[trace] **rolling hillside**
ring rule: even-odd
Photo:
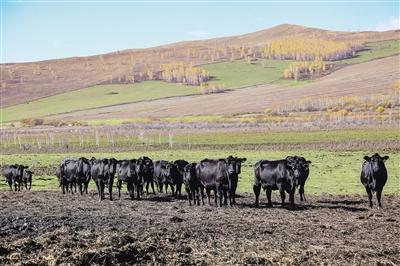
[[[296,88],[291,88],[277,84],[269,84],[249,87],[244,89],[228,91],[221,94],[199,95],[169,98],[156,100],[125,104],[74,112],[53,116],[58,119],[97,119],[143,117],[149,116],[158,117],[217,114],[229,114],[253,112],[260,112],[266,108],[282,105],[307,97],[319,99],[352,96],[362,96],[390,92],[394,83],[398,80],[400,74],[399,67],[400,55],[385,58],[345,67],[312,83]]]
[[[121,78],[132,73],[137,74],[142,72],[150,66],[157,71],[161,64],[175,62],[189,62],[195,65],[214,63],[231,59],[228,51],[245,47],[251,50],[264,45],[272,40],[293,37],[312,37],[324,39],[344,41],[371,42],[386,40],[399,39],[399,31],[373,32],[337,32],[285,24],[268,29],[249,34],[198,41],[183,42],[145,49],[135,49],[88,57],[78,57],[27,63],[7,64],[1,64],[1,91],[2,99],[1,104],[2,108],[30,101],[101,84],[118,83]]]

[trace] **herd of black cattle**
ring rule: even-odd
[[[106,186],[108,187],[110,200],[112,200],[112,192],[115,175],[117,174],[117,185],[119,198],[121,194],[122,183],[126,183],[127,189],[131,199],[138,198],[143,194],[144,186],[148,195],[150,186],[155,195],[154,183],[159,193],[163,193],[163,188],[168,194],[168,186],[174,196],[181,196],[182,185],[186,187],[187,197],[190,205],[195,204],[200,205],[200,199],[204,206],[204,190],[206,191],[208,202],[211,206],[210,194],[213,189],[215,205],[220,206],[229,202],[230,206],[236,204],[235,195],[241,169],[241,165],[247,159],[230,156],[223,159],[205,159],[199,162],[190,163],[184,160],[177,160],[172,162],[161,160],[153,162],[149,157],[144,156],[137,159],[126,160],[86,158],[82,157],[78,159],[66,159],[57,167],[56,172],[62,192],[76,192],[77,186],[81,194],[88,192],[88,186],[91,179],[95,182],[100,200],[105,199],[104,191]],[[290,205],[294,206],[294,197],[296,188],[298,187],[301,201],[305,200],[304,191],[304,186],[309,174],[309,167],[311,162],[300,156],[289,156],[284,159],[272,161],[268,160],[261,160],[254,165],[254,182],[253,189],[256,199],[254,204],[258,207],[261,188],[266,191],[268,206],[272,206],[271,197],[272,190],[279,190],[282,206],[285,204],[286,193],[288,193]],[[381,196],[383,188],[387,180],[387,171],[384,163],[389,157],[376,153],[370,157],[365,155],[361,173],[361,182],[364,186],[368,195],[370,208],[372,205],[372,193],[376,192],[377,207],[381,207]],[[26,190],[31,188],[33,172],[26,166],[15,164],[3,167],[3,174],[12,191],[13,183],[16,192],[25,186]]]

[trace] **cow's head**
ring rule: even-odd
[[[384,162],[388,159],[389,159],[389,156],[385,156],[381,157],[378,153],[376,153],[370,157],[368,156],[364,156],[364,160],[370,163],[372,168],[373,172],[379,172],[381,168],[385,167],[384,166]]]
[[[165,169],[165,173],[167,178],[169,182],[173,182],[178,176],[179,172],[178,166],[174,163],[172,162],[168,162],[166,165]]]
[[[228,173],[230,174],[234,174],[239,175],[241,172],[241,164],[246,161],[246,158],[241,158],[230,156],[226,158],[226,160],[228,167]]]
[[[194,162],[189,164],[188,164],[184,167],[184,171],[183,176],[185,180],[189,180],[193,178],[194,176],[195,178],[196,172],[196,163]]]

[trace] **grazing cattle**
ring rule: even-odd
[[[197,163],[193,163],[187,164],[184,168],[184,172],[183,179],[185,186],[189,203],[189,205],[192,205],[191,200],[193,199],[194,204],[200,205],[200,192],[203,206],[204,204],[203,185],[197,177],[196,171],[196,167]]]
[[[156,184],[158,191],[158,192],[163,193],[163,186],[172,183],[172,182],[173,181],[169,182],[167,174],[166,169],[168,162],[163,160],[159,160],[154,162],[154,181]]]
[[[70,188],[72,194],[74,193],[73,188],[74,186],[76,191],[76,184],[78,184],[79,191],[82,195],[85,189],[86,184],[90,178],[90,163],[88,159],[82,157],[76,160],[70,159],[63,161],[60,168],[62,190],[65,195],[65,189],[68,193],[68,188]],[[57,170],[56,173],[57,175]]]
[[[230,200],[234,206],[236,203],[235,197],[239,176],[241,172],[241,164],[246,161],[246,158],[241,158],[230,156],[226,159],[228,163],[228,164],[232,165],[235,171],[231,173],[229,177],[229,186],[230,194],[229,192],[230,198]],[[226,203],[226,197],[225,199],[225,205]]]
[[[20,164],[16,164],[12,165],[8,165],[4,166],[3,171],[3,175],[5,176],[6,180],[6,181],[9,185],[11,192],[12,190],[12,186],[14,183],[14,190],[16,191],[20,191],[21,189],[21,184],[23,176],[24,170],[28,168],[28,166],[18,165]]]
[[[131,199],[134,199],[134,191],[136,187],[137,198],[139,199],[140,197],[141,182],[140,182],[136,173],[135,167],[136,161],[135,159],[131,160],[124,160],[118,161],[118,183],[117,183],[119,199],[121,196],[121,191],[122,183],[126,181],[127,187],[127,189]]]
[[[296,160],[278,160],[274,161],[262,160],[255,164],[255,176],[253,188],[256,197],[255,204],[257,207],[259,204],[259,196],[261,187],[266,190],[267,198],[268,202],[268,206],[272,206],[271,198],[271,194],[272,190],[279,190],[281,198],[281,203],[283,208],[285,203],[286,191],[289,195],[289,199],[291,206],[294,206],[294,196],[296,187],[299,183],[300,170],[303,165]]]
[[[176,165],[178,171],[173,181],[176,186],[176,191],[175,189],[176,195],[181,196],[181,190],[183,182],[184,168],[185,166],[189,164],[186,160],[182,160],[176,160],[172,163],[175,165]]]
[[[381,197],[382,191],[386,183],[387,179],[387,171],[385,166],[385,162],[390,156],[385,156],[381,157],[378,153],[376,153],[370,157],[368,156],[364,156],[364,161],[362,165],[361,178],[360,176],[361,182],[364,186],[368,195],[368,198],[370,207],[374,206],[373,205],[372,200],[372,193],[376,192],[377,207],[379,208],[382,207],[381,202]]]
[[[110,200],[112,200],[112,190],[115,176],[117,169],[117,163],[118,161],[114,158],[109,158],[111,159],[107,159],[107,163],[105,167],[106,175],[108,180],[105,184],[107,185],[109,190]]]
[[[143,186],[146,185],[146,193],[149,194],[148,190],[150,184],[153,191],[153,194],[155,194],[154,185],[154,168],[153,161],[148,157],[144,156],[137,159],[136,164],[135,166],[138,177],[141,181],[142,187],[141,185],[141,189],[143,194]]]
[[[22,182],[25,187],[26,190],[30,190],[32,185],[32,178],[33,172],[29,170],[25,169],[24,169],[22,178]],[[29,183],[29,188],[28,186]]]
[[[299,156],[290,156],[286,157],[286,160],[293,162],[291,163],[295,163],[299,164],[300,168],[299,169],[300,172],[299,173],[298,183],[299,187],[300,201],[306,200],[304,193],[304,189],[305,183],[308,178],[309,174],[309,166],[311,163],[311,161],[307,160],[303,157]]]
[[[91,176],[91,177],[94,181],[96,183],[97,191],[98,189],[99,200],[103,200],[105,197],[104,191],[106,184],[109,186],[109,196],[111,201],[112,199],[112,184],[110,184],[111,177],[112,171],[113,173],[114,161],[110,162],[110,159],[96,159],[92,161],[91,172],[90,170]],[[115,168],[117,163],[115,159]],[[113,176],[112,179],[113,181]]]
[[[210,196],[211,189],[215,191],[215,202],[219,207],[222,206],[222,199],[223,197],[227,198],[228,193],[229,203],[231,207],[233,205],[230,187],[231,182],[230,178],[236,170],[234,164],[230,161],[223,159],[215,160],[205,159],[196,164],[196,172],[197,176],[206,190],[209,205],[211,205]]]

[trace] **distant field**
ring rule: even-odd
[[[352,64],[361,63],[375,59],[380,58],[391,56],[395,55],[400,53],[400,40],[392,40],[388,41],[383,41],[379,42],[367,43],[366,46],[367,50],[357,53],[356,57],[350,59],[337,61],[337,63],[342,64]]]
[[[279,159],[291,154],[301,155],[312,161],[310,177],[306,185],[306,194],[321,194],[325,193],[332,194],[364,194],[365,192],[359,180],[361,165],[363,160],[363,156],[372,153],[363,151],[351,152],[335,152],[316,150],[305,151],[301,150],[281,151],[265,151],[257,150],[253,151],[245,150],[227,150],[223,151],[217,150],[162,150],[158,151],[119,153],[113,154],[109,153],[75,154],[40,154],[18,155],[1,155],[2,164],[18,163],[30,165],[34,171],[47,173],[40,176],[34,176],[33,189],[58,189],[56,177],[50,174],[54,172],[56,166],[62,159],[83,156],[89,157],[94,156],[99,158],[112,156],[119,159],[128,158],[136,158],[145,154],[156,160],[161,159],[171,160],[179,158],[183,158],[189,161],[196,161],[206,158],[222,158],[232,154],[242,157],[246,157],[247,160],[243,167],[238,189],[239,192],[252,192],[253,174],[253,166],[259,159]],[[398,169],[400,161],[400,154],[391,152],[389,153],[381,153],[391,157],[386,163],[389,174],[388,182],[384,190],[385,194],[399,193],[400,175]],[[7,189],[6,183],[0,182],[0,189]],[[92,189],[94,189],[93,182]]]
[[[100,85],[45,98],[28,103],[14,106],[3,109],[2,122],[14,121],[26,118],[34,118],[84,109],[93,108],[131,102],[135,102],[158,99],[167,97],[189,95],[198,93],[198,87],[159,81],[147,81],[141,83],[131,84]],[[250,64],[243,61],[237,61],[205,65],[202,67],[209,70],[211,74],[216,79],[210,82],[224,84],[226,88],[236,88],[258,84],[274,82],[279,79],[284,68],[288,65],[290,61],[281,61],[271,60],[266,62],[266,68],[261,67],[261,62]]]
[[[190,95],[198,93],[198,87],[158,81],[147,81],[141,83],[129,84],[100,85],[57,95],[19,105],[4,108],[2,113],[1,122],[17,121],[24,118],[34,118],[80,110],[141,101],[160,99],[168,97]],[[250,64],[241,60],[204,65],[202,67],[208,70],[213,77],[212,83],[224,84],[224,88],[238,88],[261,84],[275,83],[292,87],[303,85],[310,83],[312,81],[290,81],[281,79],[283,71],[292,61],[272,60],[259,60]],[[362,51],[354,58],[346,60],[337,61],[338,64],[351,64],[360,63],[378,58],[390,56],[399,53],[400,40],[393,40],[367,44],[367,48],[371,50]],[[132,117],[136,116],[133,112]]]

